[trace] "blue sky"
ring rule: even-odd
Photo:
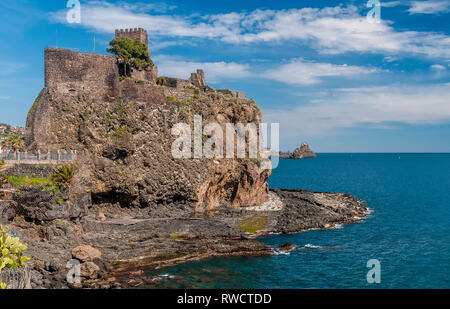
[[[149,31],[150,52],[162,75],[186,78],[199,67],[205,70],[208,83],[215,88],[230,88],[245,92],[260,104],[265,122],[280,122],[281,149],[292,149],[307,140],[317,152],[450,152],[450,0],[410,1],[381,1],[381,23],[371,23],[365,18],[370,9],[363,0],[335,1],[307,0],[262,1],[213,1],[185,0],[132,2],[128,1],[81,1],[81,24],[68,24],[66,18],[66,0],[44,1],[19,1],[0,3],[0,68],[0,121],[16,125],[25,125],[26,114],[43,85],[43,49],[47,46],[56,46],[56,36],[60,47],[92,53],[96,37],[96,52],[103,54],[116,28],[143,27]]]

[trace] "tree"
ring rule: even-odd
[[[117,56],[119,63],[123,65],[123,76],[129,76],[129,68],[132,67],[140,70],[155,66],[154,65],[151,59],[147,46],[141,42],[137,40],[133,40],[129,38],[123,37],[121,38],[112,40],[110,44],[111,47],[107,49],[107,52],[113,53]]]
[[[8,148],[10,148],[15,152],[24,148],[24,144],[23,137],[19,135],[10,135],[6,140],[2,141],[1,146],[3,149]]]

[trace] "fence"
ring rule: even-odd
[[[54,163],[63,162],[69,162],[77,160],[77,151],[71,151],[70,152],[64,151],[58,151],[55,153],[48,152],[46,153],[41,153],[39,150],[35,153],[30,153],[27,151],[21,152],[17,151],[15,152],[6,152],[0,153],[0,160],[4,160],[6,162],[14,162],[18,163],[19,162],[30,163],[39,162],[43,163],[56,162]]]

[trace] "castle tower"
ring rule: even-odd
[[[146,46],[148,51],[148,35],[146,30],[142,28],[136,28],[132,29],[119,29],[115,30],[115,37],[116,39],[120,38],[125,37],[129,38],[133,40],[137,40],[141,42]]]

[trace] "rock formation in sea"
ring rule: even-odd
[[[316,158],[317,156],[311,149],[307,142],[303,142],[299,148],[295,149],[295,150],[292,154],[290,151],[285,153],[286,152],[280,152],[280,158],[289,159],[299,159],[312,158]]]

